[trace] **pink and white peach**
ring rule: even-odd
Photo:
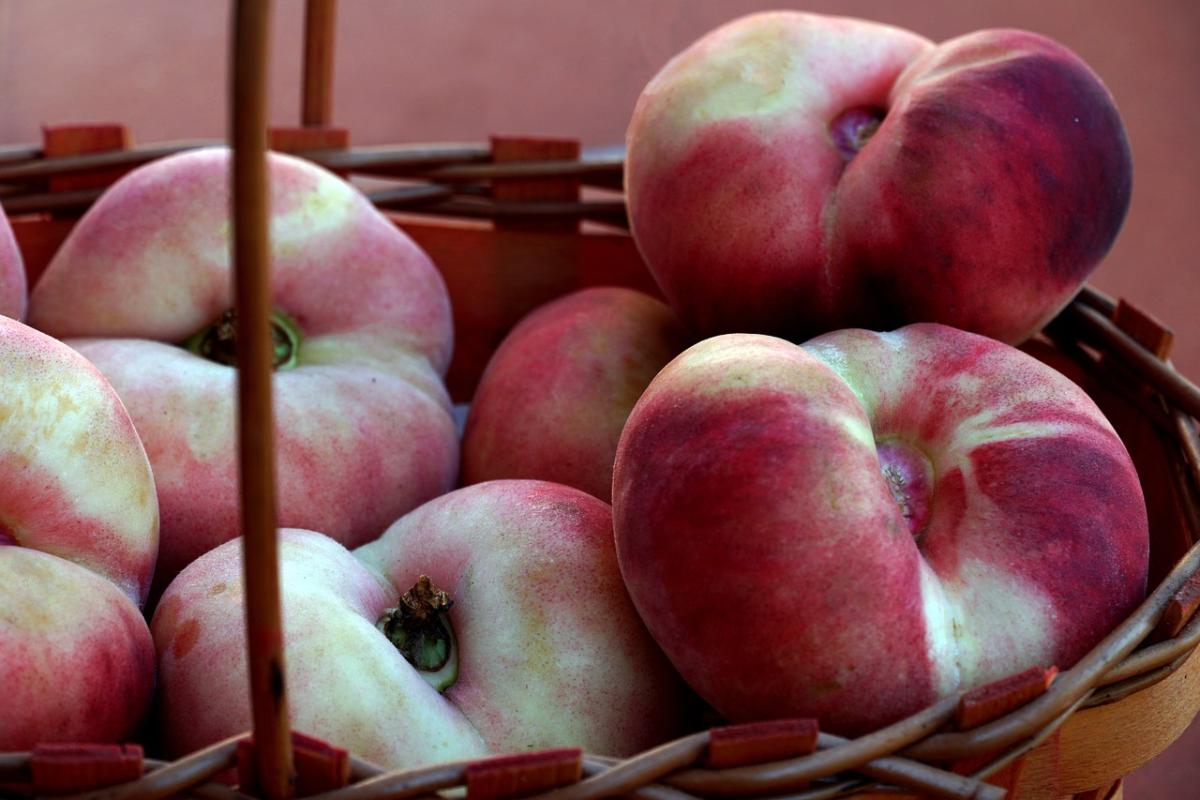
[[[638,402],[622,435],[614,474],[614,523],[621,570],[639,613],[685,679],[723,714],[736,721],[788,715],[817,716],[828,730],[856,735],[894,721],[953,691],[973,687],[1035,665],[1068,668],[1139,604],[1147,582],[1147,517],[1139,481],[1122,442],[1090,398],[1064,376],[1011,346],[944,326],[919,323],[885,335],[856,329],[829,333],[800,347],[773,337],[733,334],[711,338],[687,350],[663,370]]]
[[[856,19],[777,11],[739,18],[711,32],[676,56],[645,86],[628,127],[627,191],[635,240],[673,308],[701,334],[757,331],[798,340],[833,329],[857,326],[886,330],[908,322],[937,321],[1017,344],[1037,330],[1068,302],[1111,246],[1126,214],[1131,194],[1131,155],[1120,116],[1107,89],[1079,56],[1046,37],[1018,30],[984,30],[936,44],[907,30]]]
[[[350,184],[309,162],[275,153],[270,157],[273,324],[280,346],[275,378],[276,447],[280,524],[319,529],[352,546],[375,538],[402,513],[453,487],[458,471],[458,440],[442,378],[451,353],[453,332],[446,286],[428,257]],[[67,341],[100,367],[127,405],[154,467],[162,513],[162,547],[156,593],[193,558],[238,534],[234,342],[224,337],[236,328],[223,315],[232,308],[228,151],[209,148],[154,162],[124,177],[80,220],[34,288],[29,309],[30,323]]]
[[[117,395],[94,367],[69,347],[14,320],[0,316],[0,370],[5,388],[0,393],[0,684],[5,690],[0,708],[0,751],[25,750],[42,741],[118,741],[132,734],[148,707],[154,683],[154,655],[150,634],[139,608],[149,587],[157,548],[158,518],[153,479],[145,452]]]
[[[675,314],[661,301],[641,292],[619,286],[584,289],[541,306],[522,320],[509,334],[491,358],[475,392],[467,419],[462,447],[462,482],[468,484],[503,478],[525,478],[547,480],[573,486],[608,502],[611,498],[612,466],[621,429],[642,391],[658,371],[687,345],[686,333]]]
[[[293,728],[339,744],[370,760],[392,768],[555,746],[581,746],[594,753],[631,754],[680,732],[684,692],[678,678],[647,633],[626,594],[615,559],[610,506],[576,489],[539,481],[494,481],[454,491],[411,511],[378,539],[351,553],[324,535],[300,530],[282,531],[280,550],[289,704]],[[165,743],[173,753],[187,752],[249,727],[244,654],[243,589],[239,544],[230,541],[186,567],[167,590],[152,622],[160,666],[159,701]],[[423,574],[454,603],[448,614],[456,641],[457,678],[441,694],[376,625]]]

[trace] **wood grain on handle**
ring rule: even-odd
[[[270,14],[269,0],[237,0],[234,17],[231,98],[232,142],[233,254],[235,301],[238,323],[238,430],[240,497],[246,596],[246,617],[252,717],[258,785],[268,800],[285,800],[293,795],[294,775],[286,695],[277,547],[272,395],[273,345],[268,321],[270,310],[269,265],[269,190],[266,159],[267,49]]]

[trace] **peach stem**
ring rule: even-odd
[[[447,614],[453,603],[448,594],[438,589],[428,576],[421,575],[415,585],[402,596],[397,607],[386,610],[375,624],[409,663],[421,673],[424,678],[440,691],[449,687],[457,677],[457,658],[455,638]]]
[[[213,322],[188,338],[183,344],[184,348],[204,358],[217,363],[233,366],[237,364],[237,315],[235,309],[228,309]],[[287,368],[295,365],[301,336],[297,325],[282,312],[275,311],[269,316],[273,349],[272,366],[276,369]]]

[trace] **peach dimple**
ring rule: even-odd
[[[853,107],[838,114],[830,124],[829,129],[834,146],[844,159],[848,161],[858,154],[878,129],[885,115],[882,110],[874,108]]]
[[[918,447],[899,439],[892,438],[877,442],[877,453],[879,457],[883,476],[913,535],[918,538],[929,522],[933,485],[933,469],[929,459]]]

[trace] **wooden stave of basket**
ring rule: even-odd
[[[1012,789],[1009,797],[1116,796],[1121,778],[1166,748],[1200,711],[1200,691],[1192,675],[1199,668],[1200,614],[1187,619],[1200,578],[1200,446],[1195,419],[1200,416],[1200,392],[1166,360],[1171,334],[1134,307],[1087,288],[1026,349],[1075,378],[1097,401],[1129,445],[1150,506],[1153,555],[1152,594],[1142,606],[1076,666],[1062,673],[1043,695],[969,732],[947,727],[962,699],[954,696],[890,727],[850,742],[822,734],[818,753],[721,770],[703,767],[712,735],[703,731],[623,761],[574,753],[581,776],[551,794],[556,798],[609,796],[616,792],[645,797],[733,796],[786,793],[790,797],[868,796],[878,787],[898,787],[933,796],[994,796],[979,780],[989,776]],[[544,301],[584,286],[614,284],[657,291],[626,230],[621,198],[586,201],[488,199],[489,188],[553,179],[610,190],[620,186],[620,156],[492,163],[493,144],[314,149],[302,155],[341,173],[410,181],[371,195],[390,217],[427,251],[443,272],[454,304],[459,352],[447,380],[456,399],[467,400],[488,355],[517,318]],[[0,149],[0,199],[9,213],[32,280],[71,228],[70,211],[86,207],[104,187],[43,192],[44,180],[118,170],[200,144],[188,142],[55,158],[32,146]],[[206,780],[235,762],[244,735],[170,763],[148,761],[145,777],[104,790],[101,796],[145,799],[180,793],[233,797],[231,788]],[[460,763],[389,773],[349,756],[349,785],[329,797],[410,797],[465,784],[480,764]],[[0,784],[28,779],[34,755],[0,753]],[[501,303],[472,291],[481,273],[507,287]],[[262,96],[251,93],[252,131],[263,140]],[[563,220],[599,220],[611,227],[563,227]],[[310,3],[310,13],[332,8],[326,0]]]

